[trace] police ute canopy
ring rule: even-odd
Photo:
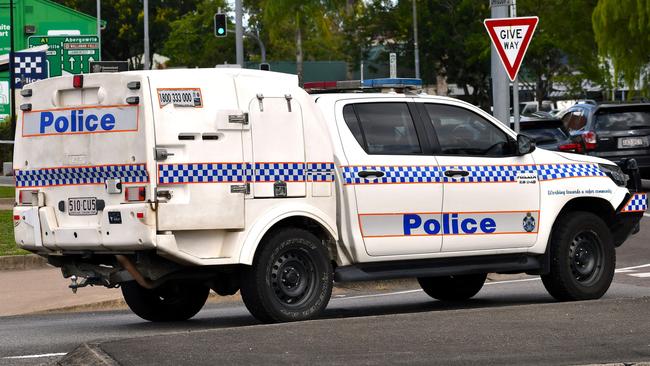
[[[426,294],[441,301],[463,301],[477,295],[490,272],[538,274],[551,295],[561,301],[599,298],[608,290],[614,273],[616,248],[639,229],[639,222],[648,205],[646,193],[642,193],[634,159],[618,165],[597,157],[539,150],[526,135],[519,135],[477,107],[455,99],[421,94],[419,78],[307,83],[301,88],[295,75],[230,68],[104,73],[58,77],[27,84],[20,94],[14,156],[16,203],[13,213],[16,243],[22,248],[45,257],[51,265],[61,268],[73,291],[88,286],[120,287],[127,304],[138,316],[151,321],[187,320],[201,310],[211,290],[222,296],[240,292],[246,308],[262,322],[296,321],[315,317],[327,306],[334,282],[361,281],[395,278],[416,278]]]

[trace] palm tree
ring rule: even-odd
[[[309,26],[311,26],[320,32],[327,38],[330,33],[330,26],[327,11],[330,1],[326,0],[262,0],[261,5],[266,24],[269,31],[269,35],[272,41],[284,38],[284,32],[288,29],[293,30],[295,42],[296,64],[296,69],[300,85],[303,84],[304,73],[303,64],[304,59],[303,46],[303,31]]]

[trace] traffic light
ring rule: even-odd
[[[218,13],[214,15],[214,32],[216,37],[226,37],[227,35],[226,18],[226,14],[220,13]]]
[[[270,64],[268,63],[260,63],[259,65],[259,69],[263,71],[270,71]]]

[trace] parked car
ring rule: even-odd
[[[560,116],[564,129],[568,132],[575,147],[575,152],[583,153],[608,159],[622,166],[628,158],[634,158],[641,169],[644,176],[648,177],[650,170],[650,103],[635,103],[633,104],[603,104],[599,105],[587,104],[578,104],[568,109]]]
[[[522,116],[520,119],[520,132],[528,136],[533,139],[538,147],[548,150],[574,152],[576,151],[576,146],[571,140],[569,136],[563,128],[562,121],[557,118],[548,117],[535,113],[534,115],[528,116]],[[510,125],[514,130],[514,122],[512,118]]]

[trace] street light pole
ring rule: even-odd
[[[518,75],[516,75],[513,84],[513,97],[512,95],[513,103],[514,127],[515,132],[520,133],[520,121],[519,98],[519,94]],[[517,15],[516,4],[516,0],[512,0],[511,11],[510,17],[515,18]]]
[[[149,71],[150,67],[150,56],[149,33],[149,13],[148,0],[143,0],[144,8],[144,69]]]
[[[413,0],[412,2],[413,24],[414,40],[415,74],[415,78],[420,78],[420,67],[419,54],[418,42],[417,19],[416,0]]]
[[[101,61],[101,0],[97,0],[96,2],[97,22],[97,32],[98,42],[99,58]]]
[[[10,114],[11,126],[13,132],[16,128],[16,117],[15,108],[16,104],[15,99],[16,95],[15,90],[15,79],[14,56],[14,51],[15,47],[14,40],[14,1],[10,0],[9,4],[10,6],[10,41],[9,64],[9,78],[10,76],[9,85],[11,90],[10,103]]]
[[[242,4],[242,0],[236,0],[235,3],[235,33],[236,57],[236,63],[240,65],[240,67],[244,67],[243,42],[243,30],[242,19],[243,15]]]

